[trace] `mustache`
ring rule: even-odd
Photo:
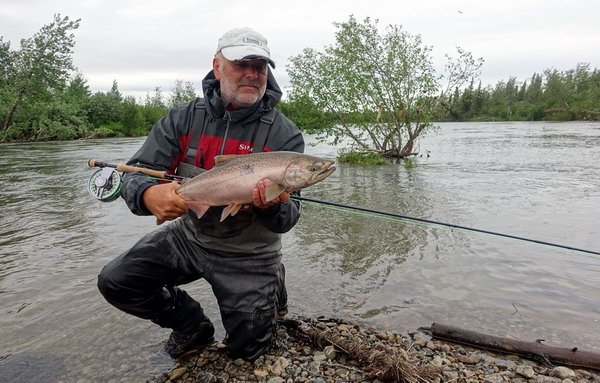
[[[252,86],[258,88],[260,88],[260,82],[258,81],[247,79],[243,79],[239,84],[239,86]]]

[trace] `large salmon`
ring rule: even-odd
[[[299,190],[323,180],[335,171],[334,161],[300,153],[281,151],[279,152],[264,152],[245,155],[224,155],[215,157],[215,165],[212,169],[183,182],[181,186],[176,191],[186,202],[199,218],[212,206],[226,206],[221,216],[221,222],[229,215],[235,215],[242,205],[252,203],[252,192],[259,180],[268,179],[272,182],[266,190],[266,196],[269,201],[277,197],[284,191],[289,192]]]

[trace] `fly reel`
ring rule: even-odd
[[[120,195],[122,187],[121,175],[115,168],[105,167],[94,172],[89,179],[87,186],[88,193],[93,197],[103,202],[110,202],[116,200]]]

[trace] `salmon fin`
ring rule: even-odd
[[[214,157],[215,165],[213,166],[220,166],[240,156],[235,154],[231,154],[229,155],[218,155]]]
[[[192,201],[188,201],[187,204],[190,209],[197,215],[198,219],[200,219],[206,212],[210,207],[211,206],[199,204]]]
[[[222,222],[228,215],[234,216],[240,209],[242,205],[243,204],[237,204],[233,203],[233,204],[228,205],[223,209],[220,221]]]
[[[276,183],[272,183],[270,184],[265,189],[265,196],[268,202],[276,198],[284,191],[285,191],[285,186]]]

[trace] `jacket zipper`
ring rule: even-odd
[[[226,124],[226,128],[221,147],[220,151],[220,155],[222,155],[224,154],[225,146],[228,134],[228,132],[230,125],[231,119],[229,111],[226,110],[223,118],[227,121]]]

